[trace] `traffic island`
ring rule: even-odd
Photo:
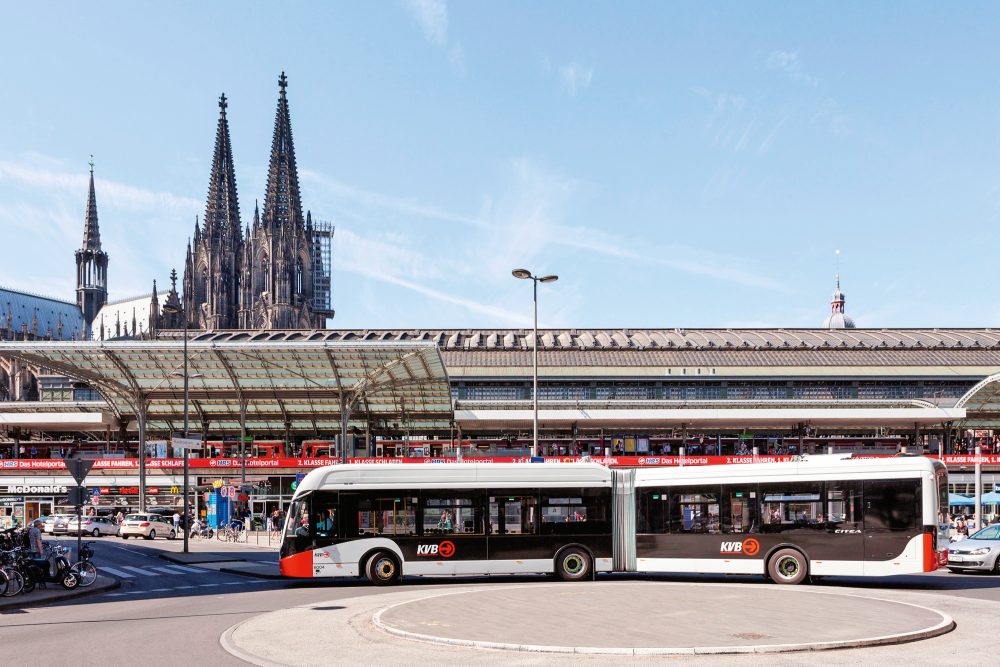
[[[441,649],[510,651],[531,654],[582,654],[627,656],[755,654],[854,648],[906,643],[945,634],[956,627],[949,615],[917,604],[809,587],[783,587],[753,584],[672,583],[649,581],[619,581],[590,583],[493,585],[429,591],[415,588],[303,606],[265,614],[232,627],[221,639],[223,646],[238,657],[256,664],[317,664],[324,656],[337,655],[363,664],[393,663],[393,656],[435,653],[433,643]]]
[[[36,588],[31,594],[21,594],[11,597],[0,597],[0,612],[28,608],[57,603],[102,594],[119,588],[121,584],[117,579],[99,574],[93,584],[89,587],[67,590],[58,584],[49,584],[46,589]]]

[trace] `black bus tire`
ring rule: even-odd
[[[591,557],[587,551],[578,547],[570,547],[560,552],[556,559],[555,567],[557,575],[564,581],[578,581],[590,578],[593,565]]]
[[[768,561],[767,570],[770,578],[774,583],[789,585],[802,584],[808,577],[808,562],[804,554],[796,549],[788,548],[783,548],[772,554]]]
[[[366,567],[366,575],[368,579],[372,584],[382,586],[395,584],[399,582],[400,576],[400,568],[398,559],[391,552],[385,551],[378,551],[368,559]]]

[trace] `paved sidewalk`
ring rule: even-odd
[[[49,584],[46,589],[36,588],[31,594],[23,594],[12,597],[0,597],[0,611],[14,610],[66,601],[101,594],[119,588],[120,582],[113,578],[99,574],[96,580],[90,587],[67,590],[58,584]]]
[[[638,581],[561,584],[523,584],[396,589],[383,594],[343,599],[263,614],[232,627],[221,639],[224,648],[241,659],[260,665],[321,665],[334,655],[345,664],[409,664],[425,662],[441,665],[464,665],[480,661],[506,665],[615,657],[619,660],[665,655],[684,656],[775,653],[886,646],[936,637],[950,632],[956,626],[948,614],[906,599],[883,599],[881,594],[855,590],[781,587],[746,584],[697,584]]]

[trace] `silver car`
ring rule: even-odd
[[[989,571],[1000,575],[1000,524],[985,527],[966,538],[957,542],[953,542],[949,547],[947,568],[952,572]]]
[[[68,532],[73,535],[78,534],[88,534],[93,537],[97,537],[105,535],[119,535],[119,526],[108,517],[85,516],[81,519],[79,524],[77,517],[73,517],[68,523]]]

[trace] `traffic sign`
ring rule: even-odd
[[[63,461],[70,473],[76,481],[78,485],[82,485],[84,480],[96,461],[94,460],[87,460],[75,458],[65,458]]]
[[[173,447],[176,449],[199,449],[203,446],[203,442],[200,439],[175,437],[172,440]]]

